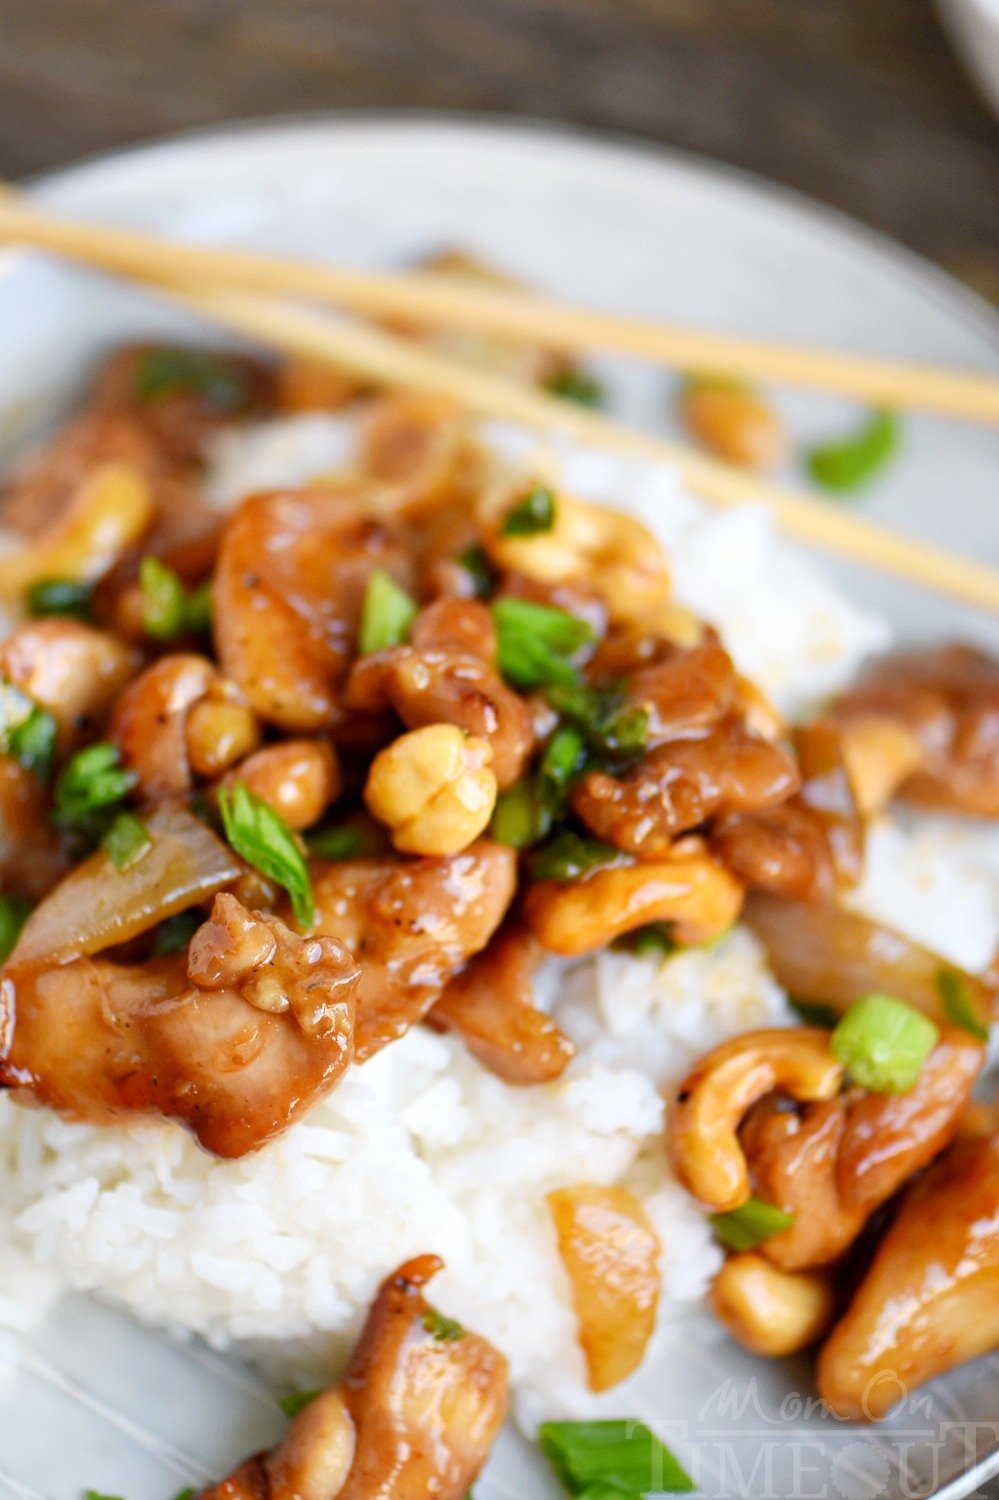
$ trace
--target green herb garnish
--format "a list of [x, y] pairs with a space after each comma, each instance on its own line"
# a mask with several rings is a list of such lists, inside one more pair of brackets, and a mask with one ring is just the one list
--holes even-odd
[[172, 955], [186, 950], [194, 934], [203, 923], [205, 919], [204, 913], [196, 909], [179, 912], [161, 922], [157, 927], [150, 955], [154, 958]]
[[874, 1093], [906, 1093], [918, 1080], [923, 1065], [939, 1039], [939, 1030], [933, 1022], [909, 1005], [885, 994], [871, 993], [856, 1001], [839, 1021], [831, 1037], [832, 1051], [856, 1083]]
[[617, 1495], [623, 1500], [634, 1500], [651, 1493], [689, 1493], [694, 1489], [693, 1481], [676, 1458], [643, 1423], [631, 1420], [605, 1420], [601, 1421], [545, 1422], [538, 1430], [538, 1441], [542, 1451], [570, 1493], [575, 1497]]
[[727, 1248], [737, 1251], [750, 1250], [794, 1224], [794, 1215], [757, 1197], [750, 1197], [746, 1202], [731, 1211], [710, 1215], [709, 1219], [717, 1236]]
[[359, 652], [362, 656], [405, 643], [419, 607], [409, 594], [384, 570], [375, 570], [368, 578], [363, 601], [359, 631]]
[[588, 622], [559, 609], [518, 598], [504, 597], [493, 602], [491, 608], [497, 631], [499, 669], [503, 676], [516, 687], [524, 690], [557, 684], [571, 689], [579, 684], [579, 673], [569, 658], [582, 647], [594, 641], [594, 632]]
[[144, 824], [138, 816], [128, 811], [120, 811], [101, 839], [101, 846], [108, 855], [119, 872], [124, 873], [152, 849], [152, 841]]
[[635, 955], [642, 958], [653, 958], [660, 960], [677, 952], [680, 945], [676, 941], [671, 924], [664, 922], [654, 922], [634, 930], [622, 940]]
[[226, 837], [234, 850], [253, 866], [285, 889], [290, 897], [296, 922], [304, 930], [311, 930], [316, 917], [311, 883], [304, 858], [293, 833], [277, 812], [242, 783], [238, 781], [231, 789], [219, 788], [218, 802]]
[[517, 849], [527, 848], [546, 836], [563, 812], [568, 784], [585, 761], [585, 747], [581, 733], [573, 726], [563, 725], [550, 738], [535, 775], [523, 778], [498, 796], [491, 824], [491, 835], [496, 841]]
[[137, 363], [133, 377], [133, 391], [140, 400], [154, 402], [179, 394], [195, 395], [217, 413], [234, 415], [246, 409], [250, 401], [250, 390], [244, 373], [234, 361], [211, 351], [195, 349], [178, 349], [161, 347], [148, 350]]
[[292, 1419], [323, 1393], [322, 1389], [309, 1390], [293, 1392], [279, 1399], [279, 1406], [287, 1418]]
[[195, 1489], [189, 1486], [182, 1489], [173, 1497], [173, 1500], [192, 1500], [196, 1493]]
[[989, 1027], [982, 1019], [973, 994], [965, 977], [952, 969], [941, 967], [936, 973], [936, 985], [944, 1013], [952, 1023], [968, 1032], [983, 1044], [988, 1042], [990, 1034]]
[[345, 860], [364, 854], [368, 841], [362, 829], [346, 825], [315, 829], [303, 835], [309, 854], [329, 860]]
[[26, 769], [45, 779], [51, 773], [59, 725], [53, 715], [40, 707], [26, 694], [9, 682], [0, 679], [0, 749], [14, 758]]
[[595, 377], [580, 369], [568, 367], [559, 371], [546, 382], [544, 387], [549, 393], [591, 408], [599, 408], [604, 402], [604, 391], [602, 385]]
[[528, 776], [522, 778], [498, 795], [490, 824], [490, 837], [497, 842], [520, 851], [538, 842], [548, 832], [550, 825], [546, 812], [538, 799], [536, 778]]
[[138, 778], [134, 771], [122, 767], [117, 746], [100, 741], [76, 753], [66, 764], [55, 782], [53, 820], [59, 828], [98, 835], [106, 828], [110, 812], [133, 790]]
[[806, 455], [807, 468], [813, 480], [824, 488], [836, 492], [847, 492], [861, 487], [872, 480], [896, 454], [901, 441], [901, 429], [897, 415], [888, 411], [880, 411], [873, 414], [857, 432], [846, 438], [813, 447]]
[[472, 544], [456, 554], [454, 559], [472, 578], [476, 596], [480, 599], [488, 599], [494, 591], [497, 580], [497, 575], [484, 548], [479, 544]]
[[122, 1497], [118, 1496], [107, 1495], [101, 1492], [91, 1489], [87, 1489], [84, 1493], [84, 1500], [122, 1500]]
[[45, 617], [52, 616], [73, 618], [85, 622], [92, 621], [93, 584], [71, 579], [49, 579], [38, 581], [27, 590], [26, 601], [28, 612], [34, 617]]
[[536, 850], [531, 860], [530, 872], [533, 879], [566, 882], [580, 877], [597, 868], [634, 864], [633, 858], [609, 844], [599, 840], [584, 837], [571, 830], [564, 830]]
[[434, 1339], [440, 1342], [454, 1342], [465, 1336], [465, 1329], [458, 1321], [442, 1314], [434, 1308], [429, 1308], [421, 1319], [422, 1326]]
[[14, 949], [21, 931], [32, 909], [32, 903], [26, 899], [15, 895], [1, 895], [0, 900], [0, 964], [5, 963]]
[[500, 534], [504, 537], [528, 537], [552, 531], [556, 519], [556, 505], [554, 493], [546, 487], [539, 486], [534, 488], [507, 512], [500, 528]]
[[142, 601], [141, 612], [142, 626], [147, 635], [158, 640], [171, 640], [181, 635], [207, 629], [211, 622], [211, 599], [210, 586], [206, 584], [189, 591], [175, 571], [154, 556], [145, 556], [140, 563], [139, 573]]

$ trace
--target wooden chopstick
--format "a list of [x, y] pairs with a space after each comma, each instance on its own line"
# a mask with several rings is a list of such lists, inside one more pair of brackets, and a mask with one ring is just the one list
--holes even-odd
[[366, 272], [238, 251], [188, 246], [133, 231], [66, 220], [39, 210], [8, 188], [0, 192], [0, 239], [15, 240], [137, 279], [183, 278], [193, 284], [226, 286], [232, 289], [327, 303], [370, 317], [397, 319], [558, 347], [573, 355], [601, 350], [655, 362], [683, 371], [701, 370], [829, 392], [871, 404], [999, 424], [999, 376], [781, 345], [653, 322], [570, 306], [522, 293], [469, 284], [439, 274]]
[[894, 532], [848, 510], [760, 478], [664, 438], [637, 431], [567, 401], [443, 357], [376, 328], [345, 322], [300, 306], [225, 290], [205, 291], [163, 281], [158, 288], [190, 310], [268, 346], [325, 362], [381, 385], [449, 397], [484, 418], [497, 418], [620, 452], [674, 465], [695, 493], [718, 505], [765, 504], [785, 532], [825, 551], [896, 576], [974, 606], [999, 613], [999, 570]]

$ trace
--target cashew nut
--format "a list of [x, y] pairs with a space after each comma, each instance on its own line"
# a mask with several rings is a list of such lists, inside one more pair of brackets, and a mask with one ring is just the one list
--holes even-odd
[[355, 1427], [339, 1388], [333, 1387], [312, 1400], [293, 1419], [281, 1443], [266, 1460], [268, 1477], [270, 1481], [269, 1500], [330, 1500], [339, 1493], [347, 1478], [354, 1460], [356, 1441]]
[[487, 826], [496, 800], [497, 781], [490, 767], [493, 752], [486, 741], [465, 734], [451, 724], [433, 724], [400, 736], [376, 756], [369, 770], [364, 796], [372, 815], [390, 828], [393, 845], [402, 852], [432, 855], [452, 855], [468, 847]]
[[669, 1147], [679, 1178], [697, 1198], [721, 1212], [737, 1208], [750, 1196], [750, 1180], [745, 1155], [737, 1134], [740, 1121], [752, 1105], [775, 1089], [799, 1101], [832, 1099], [839, 1091], [844, 1071], [830, 1049], [828, 1032], [820, 1028], [791, 1027], [759, 1030], [743, 1034], [718, 1047], [701, 1059], [677, 1090], [668, 1118]]
[[565, 884], [549, 879], [530, 886], [524, 902], [524, 916], [546, 950], [565, 956], [576, 956], [598, 949], [624, 933], [654, 922], [670, 923], [680, 944], [706, 943], [729, 929], [738, 917], [743, 897], [743, 889], [721, 865], [698, 848], [692, 852], [678, 850], [671, 858], [595, 870], [584, 877]]
[[[560, 492], [556, 498], [554, 522], [550, 530], [528, 536], [503, 536], [499, 529], [486, 542], [495, 561], [502, 567], [548, 584], [583, 578], [591, 582], [605, 601], [612, 621], [631, 621], [665, 606], [670, 592], [670, 574], [665, 552], [647, 528], [634, 517]], [[486, 508], [493, 513], [502, 504], [503, 514], [516, 500], [507, 489], [501, 498], [489, 497]]]
[[710, 1295], [712, 1309], [734, 1339], [757, 1354], [770, 1357], [784, 1357], [800, 1351], [819, 1341], [831, 1323], [835, 1308], [834, 1292], [829, 1279], [816, 1273], [782, 1271], [757, 1252], [749, 1251], [729, 1256], [715, 1280]]
[[67, 578], [89, 582], [101, 577], [132, 543], [142, 536], [153, 520], [154, 508], [150, 487], [139, 471], [121, 463], [109, 463], [94, 471], [78, 490], [67, 510], [32, 544], [0, 559], [0, 594], [13, 595], [44, 579]]

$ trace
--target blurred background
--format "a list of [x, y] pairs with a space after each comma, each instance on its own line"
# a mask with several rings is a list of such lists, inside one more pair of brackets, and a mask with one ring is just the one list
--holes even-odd
[[[312, 110], [423, 108], [513, 114], [626, 132], [745, 167], [839, 207], [929, 256], [994, 301], [999, 299], [999, 132], [989, 109], [952, 50], [931, 0], [0, 0], [0, 176], [18, 178], [130, 141], [233, 119]], [[992, 13], [999, 60], [998, 0], [940, 0], [949, 12]]]

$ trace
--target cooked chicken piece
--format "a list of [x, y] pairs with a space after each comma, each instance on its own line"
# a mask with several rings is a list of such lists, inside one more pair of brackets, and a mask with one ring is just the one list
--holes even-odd
[[0, 890], [38, 900], [67, 872], [70, 856], [48, 819], [49, 802], [44, 782], [10, 756], [0, 754]]
[[438, 723], [449, 723], [488, 743], [492, 750], [491, 766], [502, 790], [523, 773], [534, 746], [534, 726], [528, 705], [502, 681], [495, 667], [496, 641], [492, 618], [486, 606], [474, 600], [443, 598], [423, 609], [413, 625], [410, 644], [375, 653], [355, 662], [348, 681], [345, 699], [347, 707], [365, 715], [376, 715], [391, 707], [410, 730]]
[[136, 416], [120, 411], [102, 409], [87, 411], [69, 423], [15, 471], [5, 487], [0, 512], [4, 525], [29, 539], [41, 535], [64, 515], [85, 481], [100, 468], [110, 464], [123, 464], [147, 480], [162, 511], [201, 507], [192, 486], [166, 458], [154, 433]]
[[643, 706], [649, 712], [647, 745], [650, 750], [665, 742], [703, 736], [740, 708], [738, 675], [731, 659], [714, 632], [708, 631], [703, 640], [689, 648], [682, 648], [656, 632], [633, 627], [627, 631], [615, 630], [598, 648], [588, 669], [589, 679], [606, 688], [623, 682], [628, 702]]
[[512, 1086], [544, 1083], [561, 1075], [576, 1052], [573, 1043], [547, 1014], [533, 1005], [533, 973], [545, 954], [539, 942], [528, 930], [512, 924], [501, 931], [446, 987], [426, 1018], [433, 1028], [457, 1034], [485, 1067]]
[[216, 895], [211, 916], [196, 932], [188, 952], [136, 965], [86, 957], [55, 966], [8, 965], [0, 984], [0, 1087], [10, 1088], [19, 1101], [45, 1105], [76, 1119], [109, 1124], [133, 1113], [158, 1114], [182, 1120], [207, 1150], [228, 1158], [252, 1152], [292, 1123], [330, 1090], [351, 1062], [357, 965], [341, 942], [329, 937], [299, 937], [273, 917], [248, 913], [231, 894]]
[[515, 893], [517, 856], [513, 850], [483, 839], [456, 856], [407, 858], [389, 857], [311, 863], [318, 931], [334, 935], [347, 945], [362, 967], [357, 995], [356, 1058], [363, 1061], [424, 1017], [458, 969], [486, 945], [503, 918]]
[[999, 661], [972, 646], [956, 645], [894, 653], [874, 664], [857, 685], [841, 696], [833, 711], [844, 722], [886, 717], [912, 733], [920, 751], [920, 765], [901, 785], [900, 796], [921, 805], [990, 817], [999, 817]]
[[273, 404], [273, 373], [261, 361], [224, 349], [136, 344], [117, 349], [99, 371], [90, 397], [97, 410], [131, 415], [150, 433], [164, 453], [181, 465], [195, 465], [203, 460], [208, 439], [221, 425], [258, 415]]
[[799, 774], [793, 758], [779, 746], [748, 733], [736, 720], [727, 721], [702, 738], [675, 740], [658, 746], [633, 768], [615, 777], [599, 770], [584, 775], [570, 794], [571, 807], [592, 833], [626, 851], [650, 860], [666, 856], [677, 836], [698, 827], [714, 816], [750, 812], [784, 802], [799, 786]]
[[374, 516], [355, 487], [325, 488], [259, 495], [246, 500], [227, 523], [221, 541], [213, 589], [213, 610], [216, 647], [222, 671], [242, 688], [251, 707], [265, 720], [288, 732], [308, 732], [337, 726], [343, 719], [342, 689], [353, 652], [367, 579], [374, 569], [384, 569], [408, 587], [413, 564], [396, 526]]
[[878, 1420], [898, 1401], [927, 1380], [970, 1359], [999, 1348], [999, 1136], [957, 1142], [906, 1195], [846, 1313], [832, 1331], [818, 1358], [818, 1391], [836, 1415], [848, 1420]]
[[282, 1442], [272, 1452], [254, 1456], [223, 1481], [202, 1492], [198, 1500], [430, 1500], [465, 1500], [493, 1445], [506, 1413], [508, 1380], [506, 1361], [486, 1340], [439, 1314], [426, 1300], [421, 1289], [443, 1264], [435, 1255], [424, 1255], [407, 1262], [382, 1284], [343, 1381], [314, 1399], [294, 1418]]
[[64, 753], [74, 749], [83, 738], [99, 735], [116, 699], [140, 664], [138, 655], [115, 635], [71, 619], [46, 617], [19, 626], [0, 646], [0, 676], [15, 685], [43, 709], [53, 714], [59, 725], [59, 750]]
[[795, 745], [802, 782], [799, 793], [778, 805], [722, 819], [711, 833], [712, 846], [731, 871], [748, 886], [797, 900], [831, 900], [839, 888], [857, 883], [862, 869], [864, 825], [850, 770], [845, 731], [829, 721], [820, 720], [796, 732]]
[[911, 1090], [900, 1094], [877, 1094], [851, 1086], [835, 1099], [805, 1104], [790, 1112], [773, 1099], [764, 1101], [748, 1116], [740, 1135], [749, 1169], [760, 1197], [793, 1213], [795, 1223], [761, 1245], [760, 1252], [786, 1271], [826, 1265], [840, 1257], [857, 1236], [872, 1213], [951, 1142], [984, 1059], [984, 1049], [967, 1033], [950, 1027], [942, 1036]]

